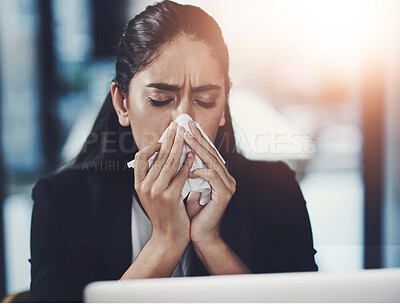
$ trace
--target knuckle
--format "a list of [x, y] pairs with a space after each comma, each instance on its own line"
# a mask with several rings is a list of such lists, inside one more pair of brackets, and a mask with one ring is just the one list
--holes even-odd
[[217, 178], [218, 177], [218, 173], [215, 169], [211, 169], [210, 172], [210, 174], [212, 178]]
[[150, 192], [150, 196], [151, 198], [155, 198], [159, 197], [161, 192], [159, 187], [157, 185], [153, 185], [153, 187], [151, 187]]
[[216, 164], [220, 164], [217, 157], [213, 152], [208, 152], [210, 153], [212, 158], [213, 158], [213, 160]]
[[143, 185], [140, 183], [135, 183], [134, 187], [137, 193], [144, 193], [143, 189]]
[[233, 194], [229, 191], [228, 191], [225, 196], [225, 200], [228, 201], [231, 199]]
[[189, 169], [189, 167], [187, 163], [184, 163], [177, 173], [176, 172], [177, 176], [177, 177], [183, 174], [184, 174], [188, 173]]
[[186, 172], [187, 171], [189, 171], [192, 165], [190, 161], [190, 159], [186, 159], [186, 160], [183, 166], [182, 165], [182, 170]]
[[233, 186], [232, 185], [230, 189], [232, 196], [236, 191], [236, 186], [234, 185]]
[[169, 169], [173, 166], [174, 162], [175, 161], [171, 158], [173, 157], [169, 157], [166, 161], [164, 165], [164, 168], [168, 170]]
[[149, 185], [147, 184], [149, 183], [142, 183], [139, 188], [140, 188], [141, 193], [145, 194], [149, 194], [151, 189]]
[[216, 169], [216, 171], [220, 173], [222, 177], [224, 174], [225, 176], [225, 172], [224, 169], [220, 166], [219, 165]]
[[165, 151], [161, 151], [158, 155], [159, 155], [159, 160], [163, 160], [167, 158], [166, 157], [168, 156], [168, 153]]
[[235, 187], [236, 187], [237, 183], [235, 179], [236, 178], [234, 178], [231, 176], [232, 181]]
[[143, 152], [139, 151], [135, 154], [135, 161], [141, 161], [143, 158]]
[[154, 161], [152, 165], [152, 167], [154, 167], [153, 169], [157, 171], [160, 171], [162, 168], [162, 162], [158, 161]]
[[165, 191], [162, 193], [162, 197], [164, 201], [171, 201], [173, 199], [172, 195], [169, 191]]

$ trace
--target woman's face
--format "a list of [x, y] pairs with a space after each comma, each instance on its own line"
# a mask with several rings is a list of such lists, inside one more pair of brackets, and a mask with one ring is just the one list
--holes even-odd
[[131, 80], [127, 99], [125, 103], [127, 110], [125, 121], [120, 119], [120, 124], [130, 125], [134, 138], [139, 150], [151, 143], [157, 141], [168, 126], [178, 116], [183, 113], [189, 114], [193, 120], [197, 121], [210, 139], [214, 141], [219, 126], [225, 125], [224, 109], [226, 100], [224, 76], [219, 63], [212, 55], [206, 43], [191, 39], [186, 36], [182, 36], [163, 47], [157, 59], [151, 63], [148, 67], [137, 74]]

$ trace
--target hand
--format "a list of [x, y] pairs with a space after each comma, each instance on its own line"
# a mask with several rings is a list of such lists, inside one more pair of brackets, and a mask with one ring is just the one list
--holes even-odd
[[[183, 135], [184, 128], [179, 127], [177, 132], [177, 124], [173, 123], [172, 128], [167, 131], [167, 138], [162, 144], [158, 142], [150, 144], [136, 153], [135, 158], [135, 189], [145, 210], [151, 221], [153, 228], [152, 238], [155, 238], [163, 243], [172, 241], [185, 247], [190, 240], [190, 221], [187, 214], [181, 193], [183, 187], [188, 177], [189, 171], [193, 164], [194, 156], [188, 154], [184, 164], [175, 177], [174, 175], [178, 168], [184, 144]], [[150, 169], [148, 167], [148, 160], [156, 151], [159, 151]]]
[[200, 177], [206, 180], [210, 183], [212, 190], [210, 201], [205, 206], [201, 206], [198, 202], [200, 198], [200, 193], [190, 193], [186, 204], [187, 212], [191, 221], [190, 235], [194, 245], [217, 243], [221, 241], [220, 226], [223, 215], [232, 197], [236, 190], [236, 181], [229, 173], [227, 169], [215, 150], [202, 135], [200, 131], [193, 122], [189, 122], [189, 127], [194, 137], [190, 137], [190, 132], [185, 132], [185, 141], [202, 160], [206, 164], [207, 168], [199, 168], [194, 170], [189, 174], [189, 178], [195, 178]]

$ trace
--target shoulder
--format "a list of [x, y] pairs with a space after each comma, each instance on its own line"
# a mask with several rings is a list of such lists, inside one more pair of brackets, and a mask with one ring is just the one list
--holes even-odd
[[282, 215], [288, 215], [290, 210], [297, 210], [304, 209], [305, 205], [305, 201], [299, 184], [297, 180], [295, 171], [289, 167], [289, 165], [282, 161], [255, 161], [249, 160], [239, 155], [232, 166], [231, 174], [236, 180], [237, 185], [236, 187], [237, 203], [240, 210], [249, 210], [253, 216], [264, 221], [266, 217], [273, 217], [282, 218]]
[[91, 188], [90, 186], [95, 180], [99, 178], [97, 175], [91, 172], [79, 169], [69, 168], [65, 168], [55, 172], [51, 173], [43, 176], [38, 179], [34, 186], [32, 190], [32, 194], [33, 198], [44, 196], [52, 195], [61, 197], [70, 196], [74, 194], [81, 194]]
[[265, 190], [276, 189], [274, 190], [285, 189], [297, 185], [296, 174], [295, 172], [289, 165], [282, 161], [255, 161], [247, 159], [241, 155], [238, 155], [232, 164], [232, 176], [236, 179], [238, 184], [243, 184], [246, 186], [251, 186], [253, 190]]
[[104, 178], [99, 173], [86, 170], [71, 168], [65, 168], [58, 171], [43, 176], [38, 179], [32, 189], [31, 196], [33, 200], [35, 210], [50, 218], [62, 217], [63, 214], [69, 214], [71, 210], [78, 209], [83, 210], [84, 206], [96, 200], [96, 196], [98, 196], [102, 187]]
[[87, 169], [83, 168], [67, 167], [41, 177], [37, 181], [32, 190], [32, 197], [35, 203], [42, 205], [46, 205], [50, 204], [56, 205], [64, 211], [69, 212], [77, 209], [90, 211], [98, 204], [106, 198], [112, 197], [116, 195], [122, 196], [130, 194], [133, 183], [133, 171], [129, 170], [111, 170], [98, 168]]

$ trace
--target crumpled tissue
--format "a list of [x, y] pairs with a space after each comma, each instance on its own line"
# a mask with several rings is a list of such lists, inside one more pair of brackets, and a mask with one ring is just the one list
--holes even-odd
[[[200, 192], [201, 196], [198, 204], [205, 206], [211, 198], [211, 193], [212, 191], [209, 182], [200, 177], [196, 178], [188, 178], [185, 183], [182, 190], [182, 197], [184, 198], [191, 192]], [[188, 123], [193, 120], [188, 114], [181, 114], [174, 120], [179, 124], [177, 125], [185, 128], [185, 130], [191, 133]], [[192, 150], [185, 141], [184, 144], [180, 161], [178, 168], [175, 174], [180, 170], [185, 160], [187, 153], [194, 150]], [[225, 161], [217, 149], [198, 123], [194, 121], [195, 124], [200, 131], [203, 136], [208, 142], [215, 150], [225, 165]], [[208, 168], [196, 153], [195, 158], [192, 166], [190, 171], [194, 170], [198, 168]], [[148, 160], [149, 169], [150, 168], [158, 152], [155, 152]], [[162, 135], [158, 141], [161, 143], [165, 141], [167, 137], [167, 128]], [[126, 164], [129, 168], [134, 168], [134, 164], [135, 160], [134, 159]]]

